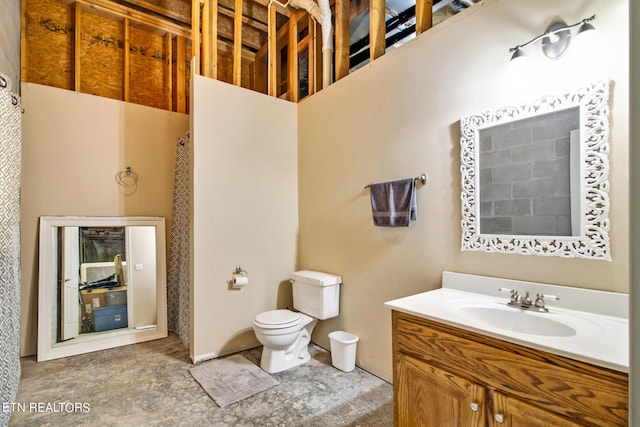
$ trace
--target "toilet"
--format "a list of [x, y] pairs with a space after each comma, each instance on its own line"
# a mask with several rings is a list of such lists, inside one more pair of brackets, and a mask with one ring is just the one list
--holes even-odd
[[293, 306], [296, 311], [282, 309], [267, 311], [256, 315], [253, 321], [253, 329], [258, 340], [263, 346], [260, 367], [268, 373], [280, 372], [304, 364], [310, 360], [310, 354], [308, 348], [313, 330], [318, 321], [338, 316], [339, 310], [339, 290], [342, 277], [331, 274], [307, 270], [303, 270], [292, 273]]

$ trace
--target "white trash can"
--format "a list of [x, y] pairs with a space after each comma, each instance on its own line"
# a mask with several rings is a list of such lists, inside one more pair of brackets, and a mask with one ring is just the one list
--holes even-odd
[[357, 343], [359, 339], [357, 336], [343, 331], [335, 331], [328, 334], [330, 340], [332, 364], [335, 367], [345, 372], [349, 372], [354, 370], [355, 366]]

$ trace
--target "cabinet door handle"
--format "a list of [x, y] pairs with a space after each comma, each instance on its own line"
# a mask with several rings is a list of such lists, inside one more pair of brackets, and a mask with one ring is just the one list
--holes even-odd
[[502, 424], [504, 421], [504, 417], [503, 415], [498, 413], [499, 414], [495, 414], [494, 418], [496, 422]]
[[478, 412], [479, 410], [479, 404], [475, 402], [471, 402], [473, 403], [470, 403], [470, 407], [473, 412]]

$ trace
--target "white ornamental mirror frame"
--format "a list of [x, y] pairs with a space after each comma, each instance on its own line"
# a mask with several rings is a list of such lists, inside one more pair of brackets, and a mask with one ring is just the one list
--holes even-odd
[[[461, 249], [465, 251], [474, 251], [593, 259], [611, 261], [609, 238], [609, 160], [609, 122], [609, 86], [608, 82], [601, 81], [559, 95], [543, 97], [528, 105], [512, 106], [461, 118], [461, 200], [462, 226]], [[481, 133], [490, 128], [505, 124], [534, 118], [542, 115], [576, 108], [579, 120], [579, 133], [575, 133], [577, 142], [571, 151], [570, 157], [575, 158], [571, 173], [574, 177], [570, 196], [572, 209], [573, 231], [562, 235], [526, 233], [504, 233], [481, 229], [480, 213], [484, 195], [480, 192], [480, 147]]]

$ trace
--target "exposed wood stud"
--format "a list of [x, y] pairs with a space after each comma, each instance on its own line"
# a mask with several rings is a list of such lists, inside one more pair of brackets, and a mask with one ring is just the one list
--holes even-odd
[[233, 84], [237, 86], [241, 86], [242, 76], [242, 6], [243, 0], [235, 0], [234, 19], [234, 39], [233, 62]]
[[335, 5], [335, 62], [335, 77], [336, 81], [344, 77], [349, 74], [349, 28], [350, 4], [349, 0], [336, 0]]
[[202, 74], [200, 66], [201, 62], [201, 12], [202, 0], [193, 0], [192, 5], [192, 30], [191, 34], [192, 42], [192, 54], [194, 59], [195, 71], [198, 74]]
[[212, 45], [217, 47], [215, 43], [211, 40], [210, 27], [210, 8], [211, 2], [208, 0], [204, 0], [202, 8], [201, 25], [201, 74], [204, 76], [210, 77], [211, 70], [210, 63]]
[[130, 26], [129, 19], [125, 18], [123, 22], [124, 41], [123, 48], [124, 62], [123, 83], [124, 101], [128, 102], [130, 99], [130, 66], [131, 62], [130, 47]]
[[166, 108], [167, 110], [172, 111], [173, 109], [173, 84], [172, 61], [173, 54], [172, 51], [172, 33], [166, 32], [164, 39], [165, 69], [165, 84]]
[[211, 78], [217, 78], [218, 28], [218, 0], [204, 0], [204, 6], [202, 12], [202, 74]]
[[218, 38], [218, 0], [206, 0], [210, 3], [208, 20], [209, 22], [209, 29], [208, 36], [211, 41], [210, 45], [211, 49], [209, 53], [210, 57], [209, 65], [208, 76], [217, 80], [218, 56], [217, 42]]
[[186, 39], [180, 36], [176, 36], [176, 85], [177, 89], [176, 100], [176, 111], [180, 113], [186, 113]]
[[386, 42], [385, 38], [386, 34], [385, 17], [385, 0], [370, 0], [370, 60], [372, 61], [385, 54]]
[[316, 77], [314, 82], [315, 86], [315, 92], [319, 91], [323, 86], [323, 80], [324, 66], [323, 62], [322, 41], [321, 25], [318, 23], [314, 24], [316, 37], [314, 50], [315, 64], [315, 72]]
[[431, 28], [433, 24], [432, 19], [433, 0], [416, 0], [416, 33], [417, 35]]
[[315, 66], [316, 56], [315, 57], [316, 50], [316, 29], [315, 22], [309, 13], [308, 18], [309, 45], [308, 48], [308, 91], [309, 95], [315, 94], [316, 90], [315, 80], [316, 78]]
[[268, 7], [269, 17], [268, 52], [268, 95], [276, 97], [277, 95], [277, 68], [276, 66], [278, 53], [277, 48], [277, 15], [276, 6], [270, 2]]
[[[26, 80], [27, 74], [56, 86], [174, 111], [188, 110], [188, 56], [194, 56], [194, 72], [241, 86], [248, 87], [297, 102], [300, 98], [317, 92], [322, 78], [320, 43], [320, 26], [306, 11], [282, 7], [267, 0], [187, 0], [193, 8], [182, 8], [180, 19], [160, 16], [151, 1], [145, 13], [141, 8], [150, 0], [133, 0], [126, 2], [107, 0], [21, 0], [21, 24], [25, 29], [21, 35], [21, 77]], [[353, 7], [349, 0], [336, 0], [336, 68], [329, 73], [342, 77], [349, 73], [349, 22]], [[29, 38], [30, 8], [37, 9], [44, 19], [55, 19], [54, 27], [43, 29], [52, 32], [41, 40], [63, 40], [58, 45], [63, 47], [49, 58], [43, 53], [33, 54], [36, 44]], [[64, 74], [54, 82], [49, 76], [56, 75], [50, 69], [64, 69]], [[301, 57], [309, 65], [300, 76]], [[301, 78], [309, 81], [302, 95], [300, 84]], [[379, 5], [381, 0], [358, 0], [358, 4], [374, 2]], [[36, 65], [43, 62], [50, 67], [38, 69]], [[283, 25], [284, 16], [289, 17], [289, 22]], [[32, 70], [27, 69], [31, 62]]]
[[289, 18], [288, 31], [288, 79], [288, 83], [289, 101], [298, 102], [299, 90], [298, 42], [298, 20], [299, 14], [295, 13]]
[[75, 2], [74, 7], [74, 25], [75, 29], [74, 38], [74, 90], [79, 93], [81, 89], [81, 40], [82, 31], [81, 27], [82, 23], [81, 16], [82, 12], [81, 9], [81, 5], [79, 2]]

